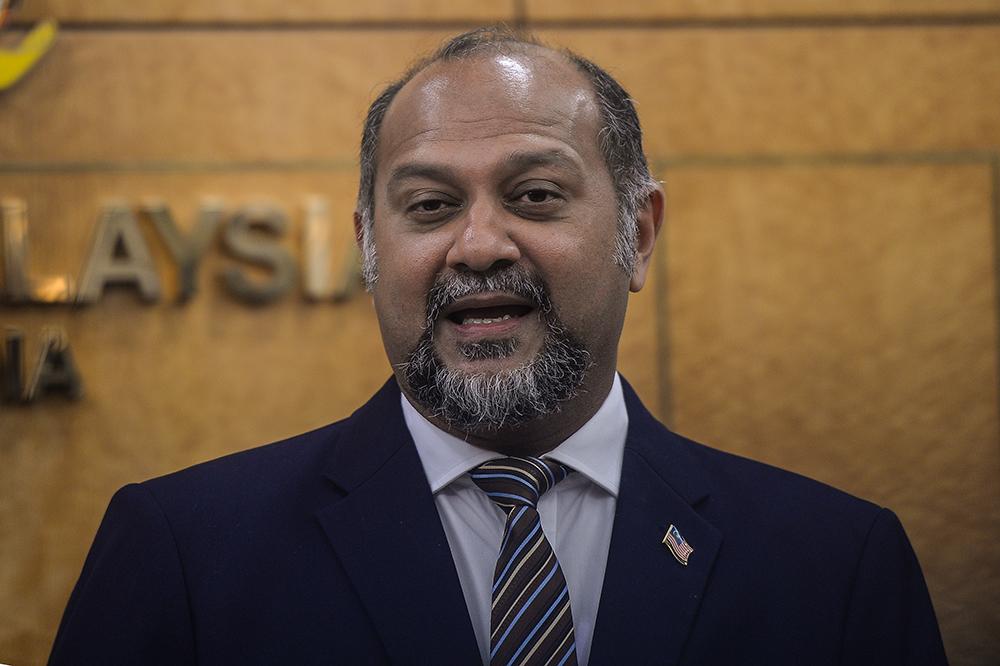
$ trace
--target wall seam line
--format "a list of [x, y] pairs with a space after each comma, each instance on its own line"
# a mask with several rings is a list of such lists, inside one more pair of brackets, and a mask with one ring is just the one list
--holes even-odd
[[[1000, 13], [865, 15], [825, 15], [807, 16], [779, 15], [760, 17], [634, 17], [590, 18], [561, 17], [549, 18], [530, 18], [523, 0], [515, 0], [512, 14], [480, 17], [456, 17], [445, 19], [324, 19], [316, 20], [294, 19], [262, 20], [230, 19], [180, 20], [157, 19], [147, 20], [90, 20], [69, 19], [59, 22], [63, 30], [82, 31], [156, 31], [187, 30], [195, 31], [300, 30], [355, 31], [362, 30], [423, 30], [471, 28], [496, 22], [510, 21], [520, 26], [543, 30], [702, 30], [807, 29], [948, 27], [1000, 26]], [[7, 24], [9, 29], [22, 30], [31, 28], [36, 20], [18, 19]]]
[[[996, 329], [996, 355], [994, 361], [996, 378], [1000, 380], [1000, 151], [993, 154], [990, 165], [992, 180], [992, 222], [994, 235], [993, 256], [995, 286], [994, 303], [994, 318]], [[997, 390], [997, 403], [998, 443], [1000, 443], [1000, 390]]]

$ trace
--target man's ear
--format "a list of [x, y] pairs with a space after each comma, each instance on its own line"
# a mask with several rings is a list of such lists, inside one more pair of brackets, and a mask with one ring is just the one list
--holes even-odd
[[363, 227], [361, 214], [357, 211], [355, 211], [353, 216], [355, 236], [356, 243], [359, 251], [363, 253]]
[[662, 186], [658, 185], [648, 196], [644, 206], [640, 209], [637, 219], [636, 260], [634, 264], [630, 281], [630, 290], [634, 292], [640, 291], [645, 283], [649, 270], [656, 239], [661, 227], [664, 218], [665, 196]]

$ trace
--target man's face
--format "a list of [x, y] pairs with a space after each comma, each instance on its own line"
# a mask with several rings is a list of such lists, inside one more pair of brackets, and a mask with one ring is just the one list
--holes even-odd
[[[597, 142], [599, 114], [586, 79], [559, 55], [538, 49], [522, 54], [493, 54], [460, 62], [436, 63], [418, 75], [399, 92], [389, 109], [381, 129], [375, 185], [374, 237], [379, 273], [373, 295], [387, 354], [398, 373], [422, 340], [430, 344], [439, 362], [451, 372], [468, 377], [489, 377], [521, 368], [538, 358], [557, 327], [588, 352], [590, 366], [584, 388], [610, 384], [627, 298], [629, 276], [612, 260], [618, 218], [615, 191]], [[544, 285], [551, 307], [547, 313], [538, 297], [503, 281], [515, 274], [534, 286]], [[441, 307], [428, 307], [428, 295], [450, 284]]]

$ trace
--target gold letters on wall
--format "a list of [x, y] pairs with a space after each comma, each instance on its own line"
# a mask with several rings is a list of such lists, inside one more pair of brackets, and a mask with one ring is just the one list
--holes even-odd
[[[152, 199], [134, 208], [124, 200], [109, 200], [98, 215], [89, 252], [84, 260], [78, 289], [72, 275], [34, 276], [30, 270], [28, 211], [24, 202], [14, 197], [2, 201], [4, 279], [2, 298], [7, 304], [98, 304], [109, 285], [127, 285], [145, 302], [154, 303], [162, 300], [161, 282], [141, 220], [146, 221], [173, 261], [178, 287], [174, 299], [181, 303], [197, 295], [200, 263], [215, 239], [220, 239], [222, 248], [232, 259], [261, 268], [267, 277], [252, 276], [244, 267], [229, 266], [220, 276], [221, 282], [234, 297], [246, 303], [260, 305], [280, 300], [292, 291], [301, 272], [303, 296], [312, 301], [342, 301], [358, 291], [362, 281], [355, 246], [333, 248], [328, 201], [320, 196], [309, 196], [306, 201], [306, 213], [301, 232], [301, 271], [293, 255], [280, 242], [289, 234], [290, 221], [281, 208], [269, 203], [252, 203], [235, 208], [228, 216], [221, 198], [205, 197], [191, 231], [185, 235], [176, 223], [167, 203]], [[347, 254], [342, 272], [335, 276], [331, 263], [336, 249]]]

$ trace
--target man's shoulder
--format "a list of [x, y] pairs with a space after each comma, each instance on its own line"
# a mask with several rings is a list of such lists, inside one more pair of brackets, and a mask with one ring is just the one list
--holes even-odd
[[631, 451], [639, 456], [691, 503], [705, 496], [716, 507], [724, 507], [736, 514], [762, 512], [774, 519], [781, 516], [815, 519], [817, 515], [844, 514], [850, 519], [873, 518], [881, 509], [877, 505], [805, 475], [727, 451], [712, 444], [703, 443], [672, 431], [650, 414], [632, 397], [630, 416], [635, 422], [630, 431]]
[[[656, 502], [652, 515], [670, 507], [661, 523], [675, 522], [705, 566], [711, 568], [711, 581], [705, 586], [700, 618], [686, 652], [695, 663], [739, 662], [739, 653], [718, 642], [718, 627], [736, 627], [750, 645], [761, 636], [769, 637], [755, 646], [765, 653], [773, 650], [781, 663], [810, 663], [831, 655], [842, 655], [842, 663], [857, 663], [900, 646], [910, 657], [880, 659], [888, 663], [945, 663], [932, 610], [913, 550], [897, 517], [890, 510], [803, 475], [699, 443], [672, 432], [637, 408], [631, 411], [639, 421], [629, 446], [632, 487], [623, 475], [621, 497], [650, 490]], [[692, 512], [682, 510], [663, 485], [685, 500]]]
[[687, 448], [691, 456], [698, 460], [711, 476], [716, 490], [721, 495], [733, 500], [759, 504], [771, 512], [794, 511], [807, 507], [835, 509], [839, 512], [858, 512], [862, 514], [873, 514], [880, 509], [878, 505], [804, 474], [717, 448], [674, 434], [675, 438]]
[[328, 484], [322, 477], [322, 471], [349, 419], [345, 419], [301, 434], [199, 463], [137, 484], [168, 516], [203, 515], [218, 511], [224, 512], [253, 511], [255, 507], [270, 506], [276, 510], [303, 495], [322, 492]]
[[811, 477], [697, 442], [667, 430], [670, 441], [662, 444], [675, 450], [675, 455], [686, 459], [689, 473], [702, 476], [708, 494], [697, 508], [702, 515], [725, 534], [729, 545], [750, 551], [763, 547], [773, 548], [771, 558], [774, 552], [796, 553], [796, 558], [812, 551], [817, 561], [825, 560], [836, 552], [858, 555], [879, 523], [901, 531], [896, 517], [890, 510]]
[[194, 484], [206, 481], [216, 482], [222, 478], [233, 476], [251, 478], [265, 475], [272, 479], [295, 473], [298, 469], [312, 467], [311, 463], [321, 460], [335, 444], [348, 419], [343, 419], [314, 429], [265, 444], [227, 454], [148, 480], [145, 484], [157, 487]]
[[[216, 507], [241, 507], [268, 506], [276, 508], [307, 500], [320, 500], [335, 496], [336, 486], [330, 478], [335, 470], [341, 470], [353, 461], [343, 455], [345, 451], [369, 450], [377, 430], [383, 422], [392, 421], [387, 410], [398, 409], [398, 390], [389, 383], [371, 399], [348, 417], [312, 430], [267, 444], [229, 454], [142, 482], [138, 485], [160, 504], [166, 513], [212, 510]], [[357, 443], [358, 439], [367, 439], [369, 446], [344, 446], [345, 442]]]

